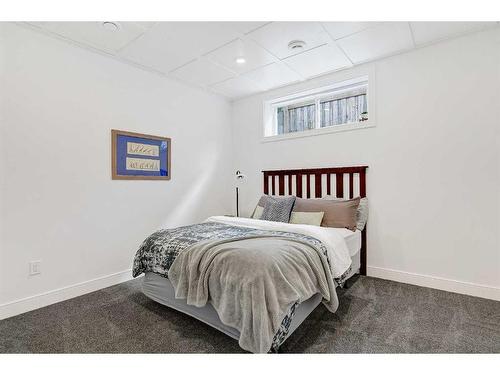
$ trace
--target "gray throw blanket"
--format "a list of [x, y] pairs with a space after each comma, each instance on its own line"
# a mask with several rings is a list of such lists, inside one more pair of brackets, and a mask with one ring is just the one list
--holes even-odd
[[[322, 263], [326, 261], [329, 265], [328, 251], [323, 242], [311, 236], [295, 233], [272, 230], [265, 230], [247, 227], [229, 225], [215, 222], [204, 222], [204, 223], [169, 229], [162, 229], [152, 234], [143, 241], [134, 258], [133, 274], [134, 278], [143, 273], [152, 272], [169, 278], [169, 272], [174, 262], [179, 255], [193, 246], [201, 246], [206, 242], [213, 242], [214, 247], [217, 241], [228, 242], [259, 237], [266, 237], [280, 238], [285, 242], [288, 238], [291, 245], [296, 241], [306, 243], [313, 249], [317, 251]], [[303, 301], [307, 298], [297, 298], [294, 303], [289, 306], [288, 313], [284, 314], [281, 324], [275, 333], [272, 345], [273, 349], [278, 348], [287, 336], [294, 313], [299, 301]], [[331, 291], [325, 303], [332, 308], [337, 305], [335, 292]], [[334, 280], [338, 285], [342, 285], [350, 270], [346, 270], [344, 274]], [[327, 267], [326, 278], [331, 279], [330, 267]], [[260, 341], [260, 332], [256, 336]], [[238, 246], [236, 241], [234, 246]]]
[[168, 275], [176, 291], [176, 298], [186, 298], [189, 305], [203, 306], [210, 301], [223, 323], [240, 331], [239, 343], [242, 348], [255, 353], [265, 353], [270, 350], [274, 336], [287, 312], [295, 303], [304, 301], [319, 292], [323, 297], [325, 306], [333, 312], [338, 308], [338, 302], [334, 282], [322, 243], [315, 238], [283, 232], [281, 236], [277, 233], [262, 231], [255, 231], [260, 232], [237, 237], [218, 239], [209, 239], [193, 244], [179, 253], [171, 265]]

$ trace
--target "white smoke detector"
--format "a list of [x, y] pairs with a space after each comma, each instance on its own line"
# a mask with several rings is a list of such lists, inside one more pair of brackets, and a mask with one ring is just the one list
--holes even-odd
[[106, 22], [102, 22], [102, 27], [107, 30], [110, 31], [117, 31], [119, 30], [119, 26], [117, 23], [109, 21], [104, 21]]
[[293, 51], [299, 51], [304, 49], [306, 44], [304, 41], [300, 40], [293, 40], [288, 43], [288, 48]]

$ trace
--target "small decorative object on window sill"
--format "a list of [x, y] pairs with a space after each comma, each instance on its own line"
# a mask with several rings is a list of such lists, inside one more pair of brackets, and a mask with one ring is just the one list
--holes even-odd
[[239, 189], [238, 185], [243, 183], [246, 177], [245, 175], [240, 172], [242, 171], [237, 170], [236, 173], [236, 183], [237, 181], [236, 190], [236, 216], [239, 217]]
[[368, 112], [362, 112], [360, 116], [359, 122], [360, 121], [367, 121], [368, 119]]

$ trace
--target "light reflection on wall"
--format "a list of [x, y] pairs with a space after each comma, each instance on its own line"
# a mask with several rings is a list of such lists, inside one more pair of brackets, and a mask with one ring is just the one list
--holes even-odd
[[[181, 225], [194, 224], [192, 220], [193, 216], [200, 216], [200, 220], [204, 220], [203, 212], [199, 212], [200, 208], [204, 206], [202, 201], [206, 199], [208, 189], [211, 183], [211, 179], [215, 179], [215, 172], [218, 156], [216, 151], [206, 154], [200, 162], [200, 167], [201, 172], [196, 175], [195, 179], [187, 184], [184, 193], [176, 206], [171, 209], [161, 222], [160, 228], [171, 228]], [[222, 212], [217, 214], [223, 214]]]

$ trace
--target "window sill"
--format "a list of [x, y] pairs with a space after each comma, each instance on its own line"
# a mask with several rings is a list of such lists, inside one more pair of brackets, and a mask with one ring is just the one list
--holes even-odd
[[357, 123], [353, 124], [338, 125], [334, 126], [317, 129], [308, 130], [299, 132], [270, 136], [263, 137], [261, 140], [261, 143], [274, 142], [298, 138], [308, 137], [340, 132], [350, 131], [371, 128], [376, 126], [373, 121], [368, 120], [362, 124]]

